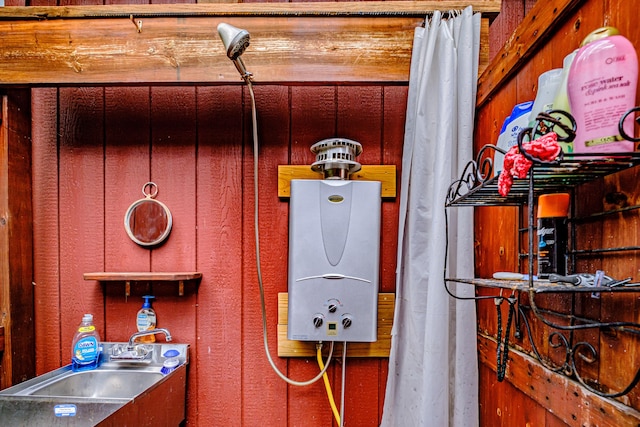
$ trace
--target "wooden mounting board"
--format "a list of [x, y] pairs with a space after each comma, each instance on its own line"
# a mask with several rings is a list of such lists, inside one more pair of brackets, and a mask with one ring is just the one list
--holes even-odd
[[[357, 180], [380, 181], [382, 185], [381, 188], [381, 198], [392, 198], [396, 197], [396, 169], [395, 165], [363, 165], [361, 170], [351, 175], [350, 179]], [[290, 183], [292, 179], [322, 179], [322, 175], [311, 170], [310, 166], [306, 165], [278, 165], [278, 196], [281, 198], [290, 198]]]
[[[370, 343], [349, 343], [347, 350], [347, 357], [389, 357], [391, 342], [391, 331], [393, 322], [395, 303], [395, 294], [391, 293], [380, 293], [378, 303], [378, 337], [376, 342]], [[312, 357], [316, 356], [316, 342], [294, 341], [287, 339], [288, 309], [288, 293], [278, 293], [278, 357]], [[339, 350], [336, 347], [334, 354]]]

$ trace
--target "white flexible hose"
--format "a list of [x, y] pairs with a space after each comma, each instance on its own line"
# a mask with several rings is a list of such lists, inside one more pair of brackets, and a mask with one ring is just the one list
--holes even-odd
[[256, 261], [258, 281], [260, 292], [262, 314], [264, 347], [267, 358], [272, 368], [279, 377], [288, 383], [295, 386], [307, 386], [312, 384], [321, 379], [324, 374], [327, 370], [330, 364], [334, 347], [334, 342], [330, 342], [330, 351], [324, 369], [315, 377], [307, 381], [296, 381], [289, 378], [278, 369], [273, 360], [270, 354], [268, 342], [267, 327], [266, 310], [260, 258], [259, 230], [258, 179], [258, 141], [256, 109], [255, 97], [249, 74], [245, 79], [251, 98], [254, 162], [254, 220], [255, 242]]

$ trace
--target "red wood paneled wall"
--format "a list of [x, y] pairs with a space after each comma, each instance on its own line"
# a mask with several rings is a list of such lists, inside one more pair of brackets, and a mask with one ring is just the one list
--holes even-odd
[[[124, 341], [135, 331], [135, 316], [147, 291], [146, 284], [132, 286], [132, 295], [126, 299], [123, 285], [101, 285], [83, 280], [83, 273], [97, 271], [201, 271], [204, 276], [197, 291], [188, 287], [181, 298], [173, 285], [151, 284], [159, 327], [169, 328], [175, 341], [191, 344], [191, 362], [188, 382], [188, 425], [211, 426], [330, 426], [334, 421], [321, 381], [305, 389], [288, 386], [271, 371], [262, 348], [262, 324], [254, 252], [253, 217], [253, 158], [250, 103], [247, 88], [239, 86], [179, 87], [40, 88], [33, 90], [33, 180], [37, 372], [42, 373], [69, 363], [72, 334], [83, 313], [93, 313], [103, 340]], [[364, 164], [393, 164], [400, 167], [407, 88], [395, 86], [261, 86], [256, 81], [259, 139], [261, 257], [266, 294], [271, 352], [282, 371], [296, 379], [309, 379], [319, 371], [314, 359], [281, 360], [276, 355], [277, 293], [287, 291], [288, 202], [277, 197], [277, 166], [281, 164], [311, 164], [314, 159], [308, 148], [320, 139], [339, 135], [361, 141], [364, 150], [358, 161]], [[387, 359], [353, 359], [347, 364], [345, 421], [351, 426], [375, 426], [380, 421], [387, 373]], [[150, 180], [159, 186], [158, 199], [167, 205], [173, 214], [173, 230], [165, 245], [151, 251], [130, 241], [123, 228], [123, 217], [129, 205], [142, 197], [142, 186]], [[381, 273], [382, 292], [394, 292], [398, 206], [394, 200], [383, 202]], [[335, 365], [328, 372], [339, 400], [341, 367]]]
[[[603, 400], [588, 407], [576, 405], [577, 400], [567, 399], [567, 388], [559, 386], [552, 387], [544, 380], [531, 374], [533, 370], [526, 366], [513, 366], [518, 363], [510, 359], [505, 382], [498, 383], [494, 365], [480, 363], [481, 425], [486, 426], [637, 425], [637, 418], [615, 418], [602, 409], [607, 403]], [[615, 26], [640, 49], [640, 30], [635, 3], [624, 0], [583, 0], [576, 12], [567, 18], [561, 27], [527, 64], [477, 112], [476, 147], [496, 142], [502, 122], [515, 104], [535, 98], [538, 75], [547, 70], [561, 67], [563, 58], [573, 50], [589, 32], [604, 25]], [[526, 271], [526, 262], [518, 267], [518, 208], [489, 208], [476, 208], [476, 276], [488, 278], [496, 271]], [[581, 374], [606, 391], [620, 390], [631, 381], [639, 363], [638, 339], [634, 335], [595, 330], [575, 333], [574, 342], [585, 340], [595, 346], [600, 356], [596, 363], [579, 366]], [[587, 294], [577, 297], [554, 295], [537, 301], [540, 307], [564, 311], [573, 308], [578, 316], [609, 321], [639, 322], [638, 295], [602, 295], [599, 300]], [[604, 220], [587, 221], [576, 229], [579, 248], [634, 246], [640, 245], [638, 210], [609, 216]], [[608, 203], [605, 196], [611, 192], [625, 195], [629, 206], [639, 205], [640, 197], [637, 184], [639, 173], [636, 169], [616, 174], [577, 189], [575, 211], [580, 217], [618, 207]], [[640, 279], [637, 252], [622, 254], [617, 253], [587, 258], [578, 264], [577, 271], [592, 273], [601, 268], [613, 277]], [[520, 0], [503, 0], [503, 10], [490, 29], [491, 49], [494, 56], [535, 2]], [[479, 343], [495, 341], [497, 328], [496, 309], [492, 300], [478, 303]], [[531, 333], [544, 358], [560, 363], [565, 350], [553, 350], [548, 340], [552, 330], [534, 319]], [[637, 387], [618, 401], [631, 408], [640, 409], [640, 392]], [[525, 332], [521, 340], [515, 339], [512, 330], [511, 343], [522, 351], [533, 352]], [[619, 414], [636, 412], [620, 405]], [[543, 405], [529, 396], [541, 393]], [[529, 377], [524, 378], [516, 373], [528, 372]], [[495, 343], [493, 346], [491, 358], [495, 359]], [[555, 405], [563, 411], [548, 410]], [[506, 308], [503, 312], [503, 323], [507, 315]]]

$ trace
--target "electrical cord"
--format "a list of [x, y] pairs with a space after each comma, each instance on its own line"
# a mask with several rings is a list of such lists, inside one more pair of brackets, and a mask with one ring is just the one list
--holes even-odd
[[264, 347], [268, 361], [276, 374], [287, 383], [296, 386], [307, 386], [312, 384], [319, 380], [326, 373], [332, 358], [334, 346], [334, 342], [330, 342], [330, 349], [325, 368], [315, 377], [307, 381], [298, 381], [290, 379], [278, 369], [273, 360], [269, 350], [267, 330], [266, 308], [260, 258], [259, 228], [258, 179], [258, 142], [256, 104], [250, 75], [243, 77], [248, 87], [251, 99], [252, 119], [252, 128], [254, 159], [254, 220], [255, 242], [256, 262], [258, 281], [260, 293], [262, 315]]

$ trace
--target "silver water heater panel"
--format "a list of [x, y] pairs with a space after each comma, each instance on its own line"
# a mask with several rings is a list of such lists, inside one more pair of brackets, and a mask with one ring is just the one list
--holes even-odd
[[381, 183], [375, 181], [325, 180], [292, 180], [290, 204], [288, 300], [288, 339], [306, 341], [328, 341], [373, 342], [377, 340], [377, 309], [379, 282]]

